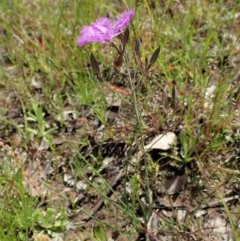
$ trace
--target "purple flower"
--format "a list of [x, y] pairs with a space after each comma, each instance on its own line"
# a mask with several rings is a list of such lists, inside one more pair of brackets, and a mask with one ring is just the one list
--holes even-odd
[[123, 28], [126, 27], [134, 15], [134, 10], [129, 10], [124, 12], [118, 17], [116, 19], [113, 26], [113, 31], [115, 36], [121, 33]]
[[104, 42], [109, 41], [114, 37], [120, 34], [122, 31], [128, 24], [132, 18], [134, 14], [134, 10], [130, 10], [124, 12], [113, 21], [111, 19], [107, 18], [100, 18], [88, 26], [83, 27], [77, 40], [77, 45], [81, 46], [87, 43], [92, 42]]

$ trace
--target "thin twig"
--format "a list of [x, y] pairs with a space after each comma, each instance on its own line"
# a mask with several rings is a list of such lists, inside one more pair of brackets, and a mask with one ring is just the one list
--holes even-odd
[[[89, 214], [82, 220], [87, 222], [93, 218], [94, 218], [94, 215], [101, 209], [104, 204], [104, 199], [102, 196], [100, 199], [94, 207], [89, 213]], [[113, 191], [117, 186], [119, 183], [119, 182], [122, 178], [124, 174], [123, 170], [120, 170], [118, 174], [114, 180], [111, 185], [107, 190], [105, 194], [108, 197], [110, 197], [113, 192]]]

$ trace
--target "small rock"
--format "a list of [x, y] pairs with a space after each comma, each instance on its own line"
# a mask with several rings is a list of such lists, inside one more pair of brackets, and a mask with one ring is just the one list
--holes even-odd
[[82, 181], [78, 181], [76, 184], [76, 187], [77, 191], [82, 191], [87, 189], [87, 184]]
[[148, 145], [144, 146], [144, 150], [146, 151], [154, 149], [164, 150], [168, 150], [170, 149], [176, 144], [177, 138], [176, 134], [172, 132], [168, 132], [165, 134], [161, 134], [155, 137]]

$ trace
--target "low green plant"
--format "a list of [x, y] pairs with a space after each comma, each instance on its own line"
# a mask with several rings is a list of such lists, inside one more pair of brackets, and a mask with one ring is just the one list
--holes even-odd
[[28, 195], [25, 188], [22, 183], [22, 178], [21, 171], [15, 172], [10, 165], [11, 164], [3, 165], [1, 163], [0, 171], [1, 175], [0, 180], [0, 189], [1, 195], [0, 210], [1, 228], [0, 235], [0, 239], [4, 241], [13, 240], [29, 240], [28, 238], [32, 231], [33, 231], [36, 220], [35, 217], [35, 212], [37, 207], [38, 201], [34, 198]]

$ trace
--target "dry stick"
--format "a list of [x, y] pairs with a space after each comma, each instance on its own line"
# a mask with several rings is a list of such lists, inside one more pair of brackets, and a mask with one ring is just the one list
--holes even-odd
[[[213, 201], [207, 204], [203, 204], [199, 206], [201, 207], [192, 208], [190, 211], [192, 213], [196, 211], [196, 210], [200, 210], [214, 208], [223, 206], [223, 202], [228, 203], [228, 202], [236, 200], [240, 198], [239, 195], [235, 195], [230, 197], [225, 198], [221, 201], [215, 200], [217, 201]], [[175, 209], [184, 210], [189, 209], [185, 206], [183, 205], [173, 205], [175, 206], [168, 205], [163, 205], [159, 204], [161, 205], [155, 205], [153, 208], [155, 209], [168, 210], [170, 211]], [[134, 157], [133, 155], [132, 162], [137, 162], [144, 156], [145, 152], [142, 150], [140, 150]]]
[[[239, 196], [237, 195], [236, 195], [229, 197], [225, 198], [221, 201], [216, 200], [211, 202], [207, 204], [200, 205], [200, 207], [197, 207], [190, 210], [190, 213], [192, 213], [196, 211], [197, 210], [209, 209], [223, 206], [223, 202], [227, 203], [231, 201], [233, 201], [239, 199]], [[154, 209], [159, 209], [164, 210], [171, 211], [175, 209], [182, 210], [186, 210], [187, 208], [186, 206], [182, 205], [158, 205], [154, 206]]]
[[[93, 216], [101, 209], [104, 204], [104, 200], [105, 199], [101, 198], [90, 212], [90, 213], [82, 220], [87, 222], [91, 219], [95, 217]], [[123, 170], [120, 170], [118, 174], [114, 180], [111, 185], [107, 190], [105, 195], [108, 197], [110, 197], [113, 191], [116, 187], [118, 185], [119, 181], [124, 175]]]
[[[209, 204], [205, 204], [201, 205], [199, 209], [208, 209], [212, 208], [219, 207], [223, 206], [224, 201], [225, 203], [239, 199], [239, 195], [235, 195], [230, 197], [225, 198], [224, 197], [222, 201], [218, 201], [218, 200], [210, 202]], [[192, 212], [197, 211], [195, 210], [199, 208], [196, 208], [191, 211]]]

